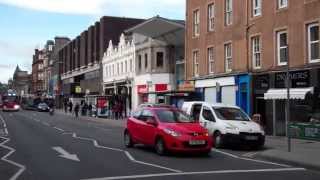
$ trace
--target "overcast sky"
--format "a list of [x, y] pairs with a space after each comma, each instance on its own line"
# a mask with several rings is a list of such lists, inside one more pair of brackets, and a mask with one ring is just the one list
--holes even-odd
[[146, 18], [150, 18], [157, 15], [168, 18], [177, 19], [185, 19], [185, 0], [0, 0], [0, 78], [0, 82], [7, 83], [8, 78], [12, 77], [16, 65], [19, 65], [21, 69], [31, 71], [32, 55], [35, 48], [40, 47], [49, 39], [53, 39], [56, 36], [66, 36], [72, 39], [104, 15], [125, 17]]

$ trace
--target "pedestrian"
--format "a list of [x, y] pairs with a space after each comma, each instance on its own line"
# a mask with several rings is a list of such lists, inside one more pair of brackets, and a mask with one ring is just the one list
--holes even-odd
[[113, 111], [114, 116], [115, 120], [118, 120], [118, 102], [115, 102], [115, 103], [112, 109]]
[[91, 102], [88, 107], [89, 115], [90, 116], [92, 116], [92, 107], [93, 109], [92, 104]]
[[65, 98], [64, 105], [64, 110], [66, 114], [68, 111], [68, 102]]
[[119, 113], [118, 111], [119, 115], [119, 119], [123, 119], [123, 112], [124, 108], [123, 107], [123, 103], [119, 103], [118, 105], [118, 109]]
[[76, 103], [74, 110], [75, 114], [75, 117], [78, 118], [79, 114], [80, 107], [79, 103]]
[[71, 113], [72, 115], [73, 105], [72, 101], [69, 101], [69, 113]]

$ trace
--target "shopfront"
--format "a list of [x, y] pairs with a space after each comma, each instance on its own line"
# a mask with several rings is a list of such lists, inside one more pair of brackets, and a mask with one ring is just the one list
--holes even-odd
[[239, 75], [235, 77], [236, 85], [237, 85], [236, 98], [236, 102], [237, 106], [238, 106], [249, 115], [251, 115], [251, 84], [250, 86], [251, 80], [251, 76], [247, 74], [242, 74], [244, 75]]
[[[267, 133], [273, 135], [282, 136], [286, 135], [286, 101], [287, 97], [286, 80], [286, 72], [277, 72], [266, 75], [262, 75], [254, 77], [254, 86], [259, 89], [254, 90], [255, 100], [255, 112], [256, 112], [262, 115], [262, 121], [264, 122], [267, 129]], [[318, 91], [319, 83], [318, 79], [319, 77], [319, 69], [306, 69], [308, 70], [290, 71], [290, 117], [290, 122], [309, 122], [312, 115], [318, 111], [319, 97], [319, 89]], [[265, 103], [263, 103], [261, 98], [262, 92]], [[269, 88], [267, 90], [267, 84], [270, 84]]]
[[204, 101], [211, 103], [222, 103], [230, 105], [236, 105], [236, 94], [237, 86], [236, 88], [235, 78], [232, 76], [228, 77], [224, 77], [211, 79], [197, 80], [195, 84], [196, 91], [202, 93], [203, 93]]

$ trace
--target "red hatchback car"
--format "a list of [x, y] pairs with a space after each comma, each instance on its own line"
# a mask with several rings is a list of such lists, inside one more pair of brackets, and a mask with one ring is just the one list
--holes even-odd
[[124, 141], [126, 147], [131, 147], [135, 144], [142, 144], [154, 147], [156, 151], [160, 156], [168, 152], [193, 152], [209, 154], [211, 152], [212, 144], [212, 139], [208, 135], [208, 131], [182, 111], [178, 109], [169, 107], [144, 107], [133, 113], [132, 117], [128, 118], [127, 123], [127, 127], [124, 132]]

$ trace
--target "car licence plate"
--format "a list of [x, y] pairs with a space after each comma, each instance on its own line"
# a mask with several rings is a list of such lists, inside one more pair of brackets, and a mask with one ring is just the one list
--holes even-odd
[[248, 140], [258, 140], [258, 136], [246, 136], [245, 139]]
[[189, 145], [204, 145], [206, 143], [205, 140], [190, 140], [189, 143]]

